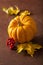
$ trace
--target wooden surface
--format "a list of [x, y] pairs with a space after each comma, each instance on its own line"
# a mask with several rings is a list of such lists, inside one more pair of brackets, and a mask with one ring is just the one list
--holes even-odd
[[0, 65], [43, 65], [43, 49], [42, 49], [37, 52], [36, 53], [33, 58], [30, 56], [23, 53], [19, 54], [15, 53], [17, 52], [13, 50], [12, 52], [6, 45], [6, 41], [8, 37], [7, 31], [7, 27], [11, 19], [15, 17], [14, 16], [10, 16], [4, 13], [2, 10], [3, 7], [8, 7], [13, 6], [13, 8], [16, 4], [21, 10], [28, 9], [31, 13], [32, 11], [32, 15], [31, 16], [35, 19], [37, 24], [38, 32], [35, 39], [32, 41], [37, 42], [43, 45], [43, 0], [0, 0]]

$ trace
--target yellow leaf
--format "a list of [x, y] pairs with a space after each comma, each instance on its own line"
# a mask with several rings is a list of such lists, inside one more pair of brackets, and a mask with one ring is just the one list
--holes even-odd
[[20, 9], [16, 6], [15, 5], [16, 10], [15, 8], [15, 14], [17, 15], [20, 11]]
[[3, 11], [8, 14], [8, 12], [7, 8], [3, 8]]
[[28, 43], [26, 49], [28, 54], [29, 54], [33, 57], [34, 52], [35, 50], [32, 45], [32, 44], [29, 43], [29, 45]]
[[14, 15], [14, 8], [12, 7], [10, 7], [6, 10], [8, 10], [8, 14], [12, 15], [13, 13]]
[[35, 49], [39, 49], [43, 47], [42, 46], [38, 44], [33, 44], [33, 46]]
[[9, 7], [7, 10], [7, 8], [3, 8], [3, 10], [6, 14], [13, 15], [13, 14], [17, 15], [20, 11], [20, 9], [16, 6], [15, 5], [15, 10], [13, 7]]
[[26, 50], [28, 54], [30, 54], [33, 58], [33, 56], [35, 52], [36, 51], [38, 51], [35, 49], [39, 49], [43, 47], [42, 46], [38, 44], [34, 44], [32, 42], [21, 44], [19, 44], [17, 46], [17, 50], [19, 54], [22, 50]]
[[34, 52], [35, 54], [36, 49], [38, 49], [42, 48], [42, 46], [38, 44], [34, 44], [30, 42], [29, 44], [28, 42], [26, 49], [28, 54], [29, 54], [33, 57]]
[[19, 53], [24, 49], [24, 45], [22, 44], [18, 44], [17, 47], [17, 52]]

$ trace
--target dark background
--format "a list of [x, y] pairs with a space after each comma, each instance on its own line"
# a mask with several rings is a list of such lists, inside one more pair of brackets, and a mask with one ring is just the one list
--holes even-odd
[[12, 16], [5, 14], [2, 10], [3, 7], [7, 7], [7, 8], [11, 6], [15, 7], [14, 6], [16, 5], [22, 10], [28, 9], [31, 13], [32, 11], [32, 15], [31, 16], [35, 19], [37, 24], [38, 32], [36, 36], [36, 39], [35, 37], [33, 41], [36, 42], [41, 43], [39, 44], [43, 45], [43, 0], [0, 0], [0, 65], [43, 65], [43, 49], [42, 49], [35, 53], [34, 57], [33, 58], [30, 56], [23, 53], [19, 54], [15, 53], [17, 52], [13, 50], [10, 50], [6, 45], [6, 40], [8, 39], [7, 28], [8, 24], [13, 17], [14, 19], [14, 16]]

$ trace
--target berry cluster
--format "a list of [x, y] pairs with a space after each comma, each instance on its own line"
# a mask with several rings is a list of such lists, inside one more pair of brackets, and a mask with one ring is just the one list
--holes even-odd
[[14, 49], [15, 43], [15, 42], [13, 38], [9, 38], [7, 41], [7, 45], [10, 49]]

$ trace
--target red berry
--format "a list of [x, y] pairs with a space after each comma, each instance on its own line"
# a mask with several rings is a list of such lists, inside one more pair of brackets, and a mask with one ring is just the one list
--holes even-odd
[[14, 47], [14, 45], [12, 43], [10, 46], [10, 49], [13, 49]]
[[7, 41], [7, 47], [8, 45], [10, 49], [13, 49], [15, 45], [14, 46], [15, 42], [13, 38], [9, 38]]

